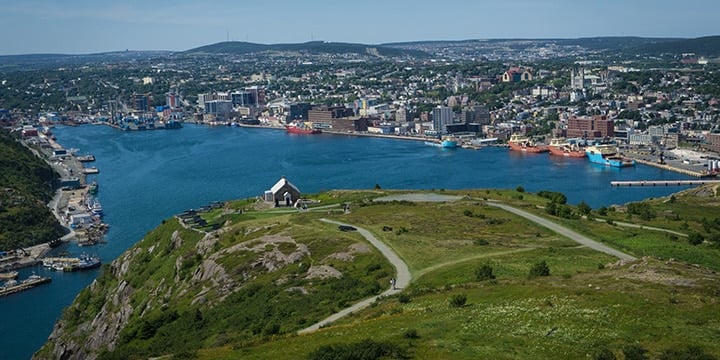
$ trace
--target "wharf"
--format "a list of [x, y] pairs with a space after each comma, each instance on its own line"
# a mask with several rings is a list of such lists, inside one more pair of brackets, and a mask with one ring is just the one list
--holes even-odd
[[720, 184], [720, 180], [642, 180], [640, 181], [611, 181], [611, 186], [618, 187], [644, 187], [667, 186], [688, 186], [697, 185], [716, 184]]
[[51, 278], [47, 277], [43, 277], [35, 276], [34, 279], [31, 275], [31, 278], [26, 279], [21, 282], [14, 285], [0, 287], [0, 297], [8, 295], [30, 289], [35, 287], [39, 285], [45, 284], [51, 282]]
[[645, 157], [641, 157], [636, 154], [631, 153], [629, 154], [624, 154], [637, 162], [636, 163], [650, 166], [682, 174], [699, 178], [706, 178], [716, 176], [704, 169], [700, 170], [695, 170], [699, 167], [704, 167], [700, 165], [683, 164], [682, 161], [676, 160], [669, 160], [661, 163], [656, 159], [651, 160]]

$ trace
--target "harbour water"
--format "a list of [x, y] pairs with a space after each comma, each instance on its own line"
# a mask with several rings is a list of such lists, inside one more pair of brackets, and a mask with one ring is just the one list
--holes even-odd
[[[613, 188], [609, 182], [615, 180], [676, 180], [690, 177], [643, 165], [620, 169], [590, 164], [586, 159], [571, 159], [539, 154], [522, 154], [495, 147], [480, 150], [448, 149], [426, 146], [423, 142], [333, 135], [293, 135], [277, 130], [227, 127], [213, 128], [189, 124], [176, 131], [141, 131], [125, 132], [104, 126], [57, 127], [53, 131], [59, 143], [94, 155], [100, 173], [89, 178], [96, 179], [101, 189], [97, 196], [103, 205], [106, 221], [110, 226], [106, 243], [86, 248], [70, 243], [57, 250], [76, 255], [84, 252], [99, 256], [106, 262], [113, 260], [166, 218], [190, 208], [196, 208], [214, 201], [259, 196], [284, 175], [306, 194], [333, 189], [371, 189], [377, 184], [386, 189], [424, 189], [515, 188], [522, 185], [526, 191], [552, 190], [565, 193], [570, 203], [588, 202], [593, 208], [666, 195], [682, 189], [677, 187]], [[93, 281], [98, 270], [68, 273], [46, 271], [41, 267], [21, 270], [20, 278], [26, 278], [32, 271], [53, 279], [50, 284], [0, 299], [0, 310], [4, 317], [0, 324], [0, 359], [27, 359], [45, 342], [63, 308], [70, 304], [79, 291]]]

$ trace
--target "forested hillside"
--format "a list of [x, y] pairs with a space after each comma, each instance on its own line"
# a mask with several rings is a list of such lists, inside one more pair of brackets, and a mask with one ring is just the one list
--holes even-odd
[[53, 193], [53, 186], [57, 175], [50, 166], [17, 141], [13, 134], [4, 129], [0, 129], [0, 250], [8, 250], [50, 241], [62, 235], [64, 231], [46, 205]]

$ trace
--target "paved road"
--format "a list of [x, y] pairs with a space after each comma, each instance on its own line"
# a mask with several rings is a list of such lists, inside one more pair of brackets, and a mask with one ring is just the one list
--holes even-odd
[[616, 257], [622, 260], [636, 260], [636, 258], [632, 256], [595, 241], [587, 237], [558, 224], [528, 212], [500, 203], [488, 201], [488, 205], [497, 207], [525, 218], [537, 224], [547, 228], [559, 234], [590, 248]]
[[387, 296], [397, 294], [409, 285], [411, 279], [411, 275], [406, 263], [389, 247], [384, 243], [375, 238], [374, 235], [367, 230], [356, 226], [326, 219], [321, 219], [321, 221], [338, 225], [352, 226], [386, 257], [393, 265], [397, 271], [395, 288], [390, 288], [381, 294], [361, 301], [332, 315], [309, 327], [298, 331], [298, 334], [304, 334], [316, 331], [322, 327], [352, 313], [368, 307], [380, 296]]

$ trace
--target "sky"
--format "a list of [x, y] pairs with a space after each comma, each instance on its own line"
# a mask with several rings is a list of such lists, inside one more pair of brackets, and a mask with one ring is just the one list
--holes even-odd
[[314, 40], [376, 44], [405, 41], [510, 38], [568, 38], [604, 36], [680, 37], [689, 38], [720, 34], [716, 19], [720, 9], [720, 0], [465, 0], [439, 1], [413, 0], [361, 0], [357, 1], [329, 0], [212, 0], [2, 0], [0, 10], [0, 55], [40, 53], [81, 54], [125, 50], [167, 50], [180, 51], [227, 40], [244, 41], [267, 44], [304, 42]]

